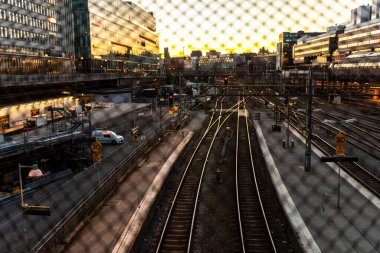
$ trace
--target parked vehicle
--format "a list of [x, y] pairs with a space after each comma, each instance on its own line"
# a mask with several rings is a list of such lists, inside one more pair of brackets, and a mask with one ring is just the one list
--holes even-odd
[[109, 130], [96, 130], [92, 132], [92, 137], [99, 141], [100, 143], [105, 144], [120, 144], [124, 142], [124, 137], [120, 135], [118, 135], [114, 132]]

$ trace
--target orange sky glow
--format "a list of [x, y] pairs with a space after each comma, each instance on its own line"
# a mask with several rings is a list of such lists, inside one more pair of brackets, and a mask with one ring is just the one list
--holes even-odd
[[370, 4], [371, 0], [247, 0], [171, 0], [167, 1], [149, 0], [135, 0], [134, 2], [149, 11], [153, 11], [157, 21], [157, 30], [160, 35], [160, 53], [167, 46], [172, 56], [190, 55], [191, 51], [198, 49], [205, 51], [212, 49], [226, 53], [257, 52], [259, 47], [265, 47], [275, 51], [279, 34], [284, 31], [295, 32], [301, 30], [313, 32], [325, 31], [327, 27], [345, 22], [350, 19], [350, 10], [360, 5]]

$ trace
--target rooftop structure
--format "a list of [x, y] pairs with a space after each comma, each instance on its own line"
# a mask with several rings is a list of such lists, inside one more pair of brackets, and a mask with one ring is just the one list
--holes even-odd
[[365, 22], [371, 20], [371, 13], [372, 7], [368, 5], [367, 6], [363, 5], [351, 10], [351, 24], [354, 25]]

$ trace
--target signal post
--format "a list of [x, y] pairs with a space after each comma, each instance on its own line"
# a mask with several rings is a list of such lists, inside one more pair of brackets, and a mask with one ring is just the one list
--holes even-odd
[[340, 133], [335, 136], [336, 148], [336, 156], [322, 157], [320, 159], [321, 162], [333, 162], [338, 163], [338, 176], [337, 197], [337, 208], [339, 211], [340, 207], [340, 179], [341, 177], [340, 172], [341, 168], [340, 163], [343, 162], [356, 162], [358, 161], [358, 157], [349, 156], [345, 156], [345, 150], [344, 145], [346, 142], [346, 135]]
[[102, 147], [101, 143], [98, 141], [96, 140], [91, 143], [91, 147], [92, 159], [94, 163], [94, 167], [98, 168], [97, 169], [97, 178], [98, 184], [100, 180], [99, 175], [99, 167], [101, 167], [101, 163], [102, 155], [101, 156]]

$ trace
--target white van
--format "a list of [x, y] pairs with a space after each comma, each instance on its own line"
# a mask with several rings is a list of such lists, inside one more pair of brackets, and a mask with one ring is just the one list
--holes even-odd
[[109, 130], [96, 130], [92, 132], [92, 137], [99, 141], [100, 143], [105, 144], [119, 144], [124, 142], [124, 137], [120, 135], [118, 135], [114, 132]]

